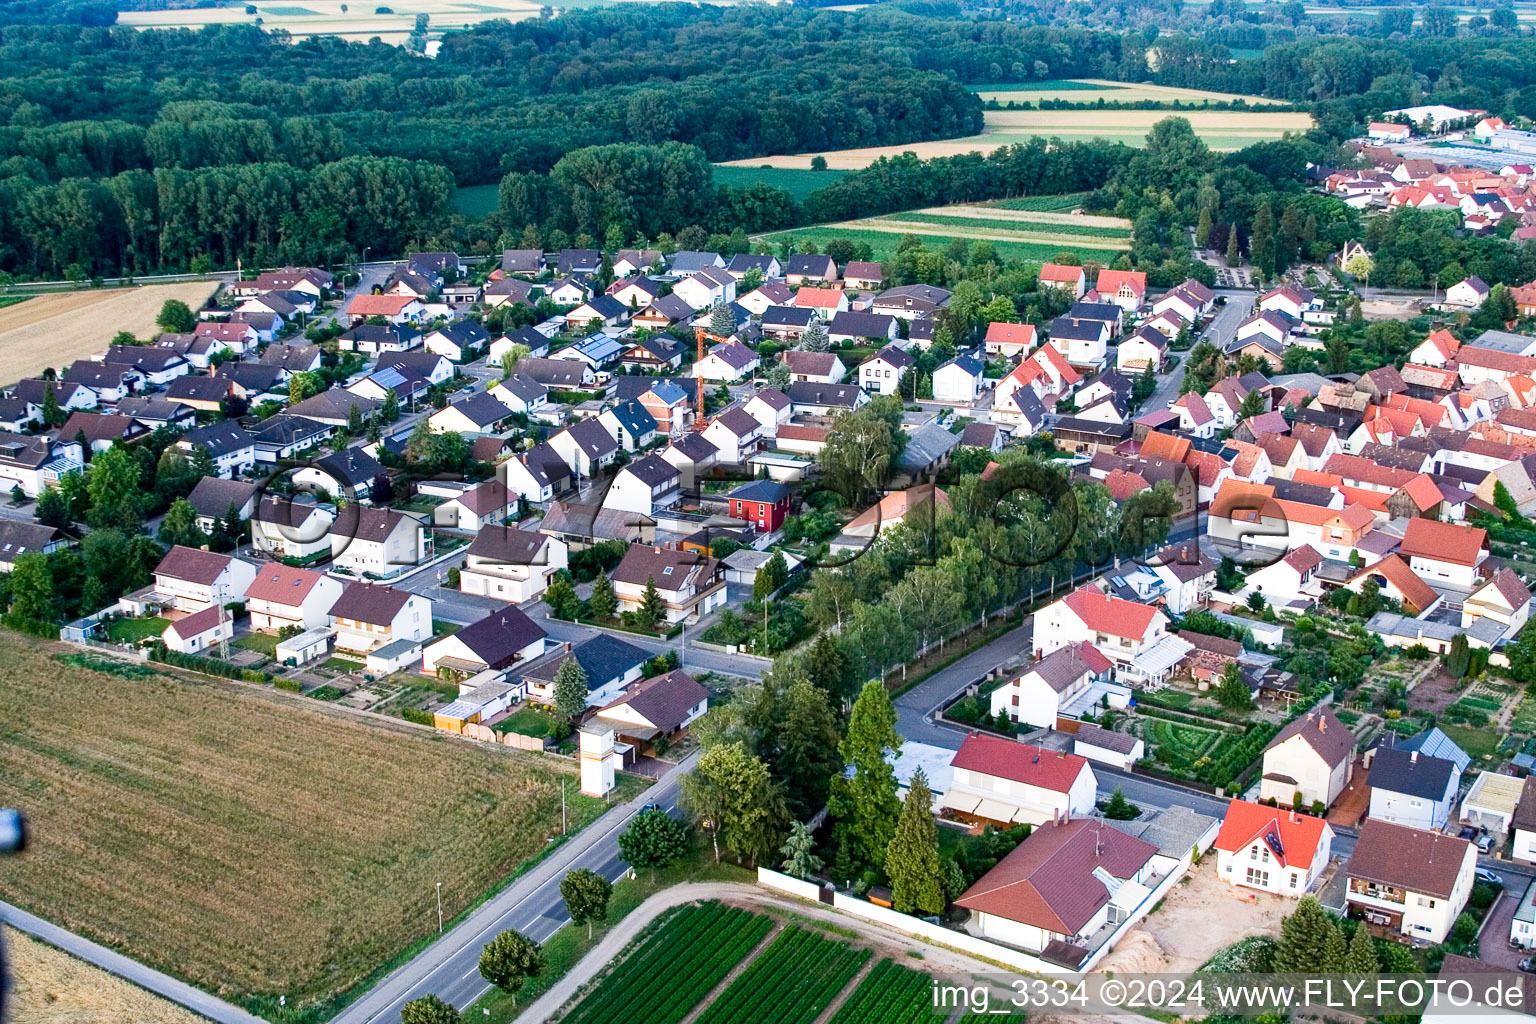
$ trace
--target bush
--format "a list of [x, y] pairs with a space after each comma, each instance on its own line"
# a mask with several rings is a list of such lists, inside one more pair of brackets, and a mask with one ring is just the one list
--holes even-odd
[[401, 717], [407, 721], [417, 724], [431, 726], [435, 724], [434, 716], [431, 713], [419, 708], [406, 708], [401, 711]]
[[185, 654], [171, 651], [161, 643], [157, 643], [149, 648], [149, 656], [151, 660], [210, 675], [237, 680], [266, 683], [270, 678], [266, 673], [249, 670], [219, 659]]
[[60, 633], [59, 627], [52, 623], [37, 619], [8, 614], [0, 618], [0, 623], [12, 630], [43, 639], [58, 640]]
[[297, 681], [286, 678], [276, 678], [273, 684], [275, 688], [282, 690], [296, 693], [301, 692], [301, 686]]

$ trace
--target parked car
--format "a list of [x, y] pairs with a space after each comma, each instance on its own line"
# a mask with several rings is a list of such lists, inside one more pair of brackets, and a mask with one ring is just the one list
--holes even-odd
[[1459, 838], [1466, 840], [1474, 839], [1478, 834], [1477, 829], [1470, 826], [1464, 826], [1459, 833]]
[[1520, 971], [1531, 973], [1536, 973], [1536, 963], [1532, 963], [1534, 958], [1527, 958], [1520, 961], [1518, 966]]
[[1477, 868], [1475, 874], [1478, 881], [1498, 886], [1502, 888], [1504, 884], [1502, 876], [1492, 871], [1485, 868]]
[[1479, 837], [1475, 843], [1480, 852], [1486, 854], [1492, 851], [1494, 843], [1493, 837], [1484, 835]]

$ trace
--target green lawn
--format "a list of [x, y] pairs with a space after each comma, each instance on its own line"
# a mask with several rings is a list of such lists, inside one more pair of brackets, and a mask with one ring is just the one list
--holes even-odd
[[552, 736], [558, 723], [554, 716], [534, 709], [525, 707], [513, 713], [493, 726], [493, 731], [499, 734], [512, 733], [538, 738]]
[[1498, 733], [1491, 729], [1482, 729], [1459, 725], [1442, 723], [1439, 727], [1447, 736], [1475, 760], [1485, 755], [1491, 755], [1496, 752], [1500, 737]]
[[499, 200], [499, 185], [478, 185], [456, 188], [451, 198], [455, 212], [471, 218], [481, 218], [492, 212], [497, 208]]
[[[893, 259], [903, 234], [863, 229], [850, 229], [832, 226], [816, 226], [777, 232], [758, 237], [764, 240], [775, 241], [790, 236], [801, 242], [815, 243], [820, 248], [833, 239], [845, 239], [856, 244], [867, 243], [875, 260]], [[1000, 259], [1039, 263], [1052, 262], [1059, 253], [1071, 252], [1084, 262], [1105, 262], [1112, 250], [1073, 247], [1069, 244], [1012, 242], [987, 240]], [[942, 250], [954, 239], [941, 235], [915, 235], [928, 250]], [[974, 245], [975, 239], [965, 239]]]
[[1152, 745], [1169, 747], [1176, 757], [1191, 760], [1206, 754], [1222, 736], [1219, 731], [1190, 724], [1179, 723], [1153, 718], [1148, 724], [1146, 738]]
[[443, 637], [451, 635], [457, 632], [462, 628], [459, 624], [441, 620], [433, 619], [432, 623], [434, 639], [439, 639]]
[[352, 672], [364, 668], [364, 663], [347, 657], [333, 656], [325, 661], [322, 667], [330, 670], [342, 672]]
[[803, 168], [780, 168], [716, 165], [713, 169], [713, 178], [716, 184], [743, 187], [759, 182], [774, 187], [782, 188], [790, 192], [796, 200], [803, 201], [811, 192], [835, 182], [847, 174], [847, 170], [815, 170]]
[[275, 658], [278, 639], [275, 635], [260, 633], [252, 633], [235, 641], [234, 646], [241, 649], [253, 651]]
[[160, 637], [171, 623], [169, 619], [158, 617], [135, 619], [119, 619], [112, 622], [107, 628], [107, 636], [110, 641], [122, 643], [137, 643], [143, 640]]

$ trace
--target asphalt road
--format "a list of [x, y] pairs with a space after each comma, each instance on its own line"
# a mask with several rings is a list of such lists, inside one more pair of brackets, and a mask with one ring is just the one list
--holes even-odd
[[[1221, 350], [1232, 340], [1238, 327], [1252, 311], [1256, 296], [1251, 290], [1218, 290], [1217, 295], [1226, 297], [1226, 303], [1217, 311], [1200, 338], [1212, 342]], [[1187, 353], [1181, 353], [1178, 365], [1169, 373], [1159, 379], [1157, 388], [1142, 408], [1147, 411], [1165, 408], [1178, 398], [1187, 367]]]
[[630, 817], [652, 800], [671, 813], [677, 805], [681, 776], [693, 767], [694, 754], [635, 800], [616, 808], [564, 844], [561, 849], [378, 984], [370, 992], [333, 1018], [331, 1024], [398, 1024], [403, 1004], [431, 992], [462, 1010], [491, 988], [479, 974], [478, 963], [483, 945], [510, 927], [542, 943], [569, 921], [559, 891], [559, 882], [570, 869], [589, 868], [615, 881], [629, 870], [618, 856], [617, 836], [624, 831]]

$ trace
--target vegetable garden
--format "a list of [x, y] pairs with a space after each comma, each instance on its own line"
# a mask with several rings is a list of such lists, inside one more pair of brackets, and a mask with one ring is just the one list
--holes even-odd
[[933, 1006], [932, 979], [886, 959], [880, 961], [849, 996], [831, 1019], [829, 1024], [940, 1024], [948, 1015], [948, 1009], [936, 1012]]
[[[767, 917], [714, 902], [685, 906], [651, 928], [636, 949], [565, 1018], [566, 1024], [596, 1024], [619, 1020], [632, 1024], [676, 1024], [762, 940], [771, 925]], [[658, 993], [657, 979], [666, 978], [667, 986]]]

